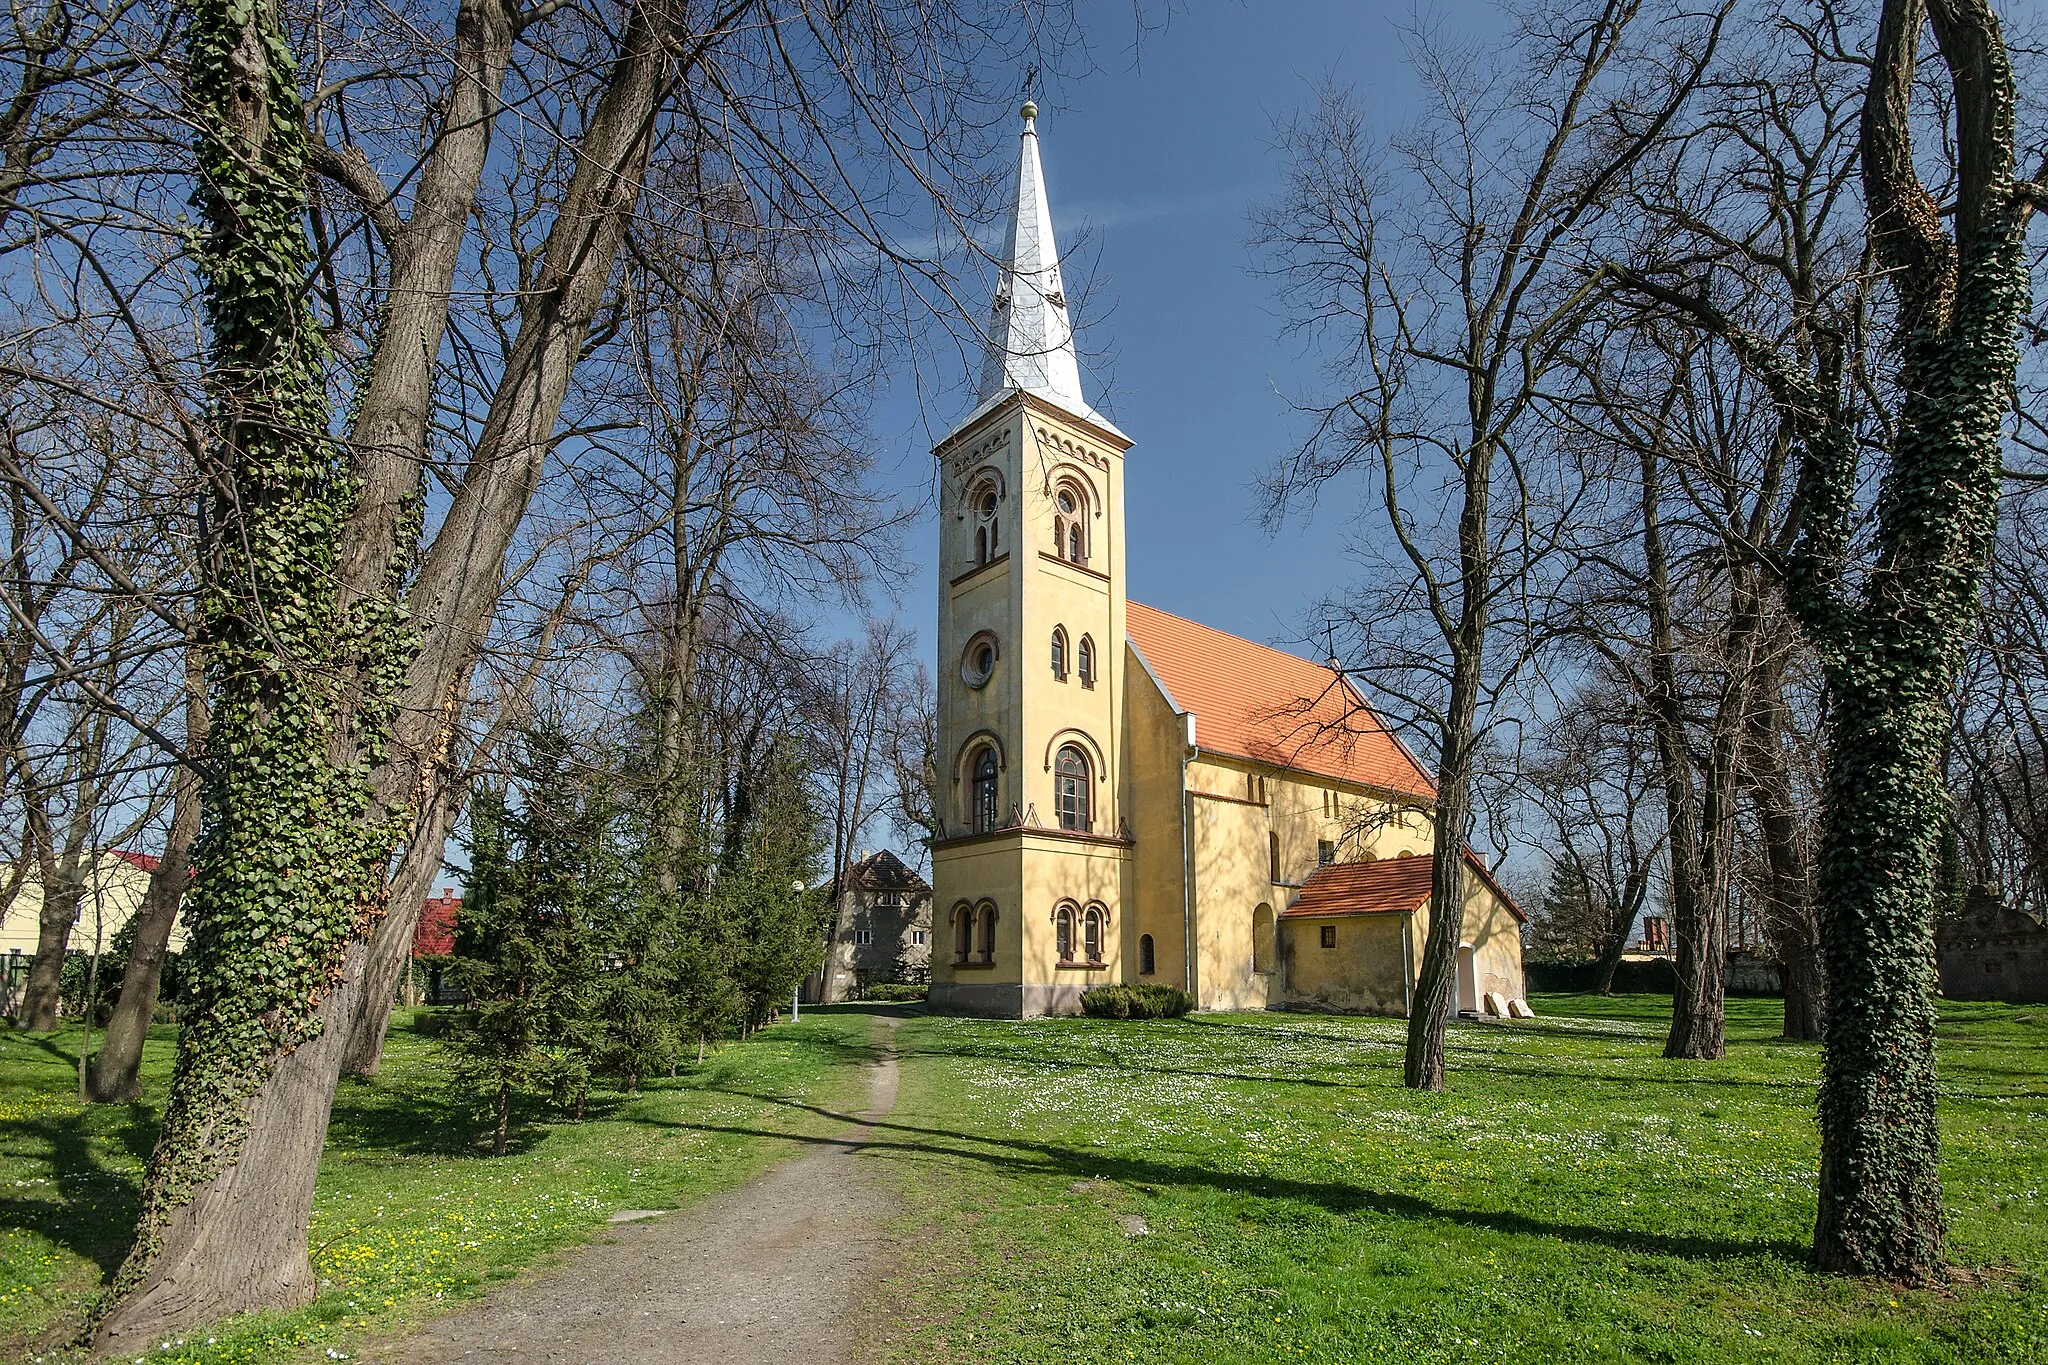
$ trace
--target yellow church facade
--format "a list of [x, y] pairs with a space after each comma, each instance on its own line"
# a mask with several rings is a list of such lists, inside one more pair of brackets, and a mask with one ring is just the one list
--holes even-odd
[[[1083, 991], [1108, 982], [1157, 982], [1185, 987], [1201, 1009], [1310, 1008], [1406, 1014], [1426, 928], [1434, 788], [1428, 775], [1337, 671], [1127, 600], [1124, 529], [1126, 437], [1084, 401], [1041, 170], [1034, 107], [1027, 103], [1011, 229], [975, 408], [935, 450], [940, 472], [937, 735], [939, 836], [933, 841], [934, 935], [931, 1000], [936, 1008], [1010, 1018], [1076, 1012]], [[1523, 996], [1518, 908], [1468, 853], [1458, 1005], [1477, 1013]]]

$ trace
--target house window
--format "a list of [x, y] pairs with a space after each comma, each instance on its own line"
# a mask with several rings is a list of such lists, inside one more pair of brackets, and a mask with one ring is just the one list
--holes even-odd
[[1336, 945], [1336, 925], [1327, 925], [1320, 926], [1320, 946], [1325, 949], [1333, 949]]
[[911, 941], [913, 946], [924, 946], [928, 943], [929, 937], [928, 931], [922, 929], [912, 930]]
[[971, 500], [975, 520], [974, 541], [974, 565], [980, 566], [991, 562], [999, 553], [999, 524], [997, 518], [999, 498], [996, 488], [984, 484]]
[[1087, 833], [1092, 829], [1090, 800], [1091, 796], [1089, 763], [1085, 754], [1078, 746], [1069, 744], [1059, 750], [1055, 766], [1056, 804], [1060, 829]]
[[1270, 973], [1273, 969], [1274, 947], [1274, 913], [1270, 905], [1261, 903], [1254, 911], [1252, 923], [1253, 972], [1258, 973]]
[[969, 688], [979, 689], [985, 686], [991, 678], [1000, 654], [995, 637], [987, 632], [981, 632], [971, 639], [963, 652], [960, 669], [962, 680]]
[[1105, 912], [1100, 906], [1090, 906], [1085, 912], [1083, 918], [1083, 943], [1087, 962], [1099, 965], [1103, 960], [1103, 953]]
[[1074, 962], [1074, 941], [1075, 931], [1074, 912], [1071, 906], [1064, 904], [1056, 908], [1054, 917], [1057, 958], [1062, 964]]
[[1077, 491], [1070, 487], [1063, 487], [1055, 494], [1054, 545], [1055, 554], [1075, 564], [1085, 564], [1087, 560], [1084, 523], [1084, 503]]
[[872, 946], [874, 939], [873, 929], [862, 928], [853, 931], [853, 943], [857, 946]]
[[972, 907], [962, 901], [953, 911], [955, 938], [955, 963], [964, 963], [968, 961], [972, 952], [975, 914]]
[[1280, 842], [1277, 832], [1269, 832], [1269, 879], [1277, 884], [1281, 880], [1280, 869]]
[[1084, 688], [1092, 688], [1095, 684], [1096, 678], [1093, 641], [1089, 636], [1083, 636], [1078, 645], [1078, 655], [1077, 670], [1080, 683]]
[[1138, 950], [1138, 970], [1140, 975], [1153, 975], [1156, 969], [1155, 947], [1153, 937], [1148, 934], [1140, 936]]
[[993, 963], [995, 954], [995, 937], [997, 918], [997, 910], [993, 902], [985, 901], [981, 904], [979, 913], [980, 925], [980, 961], [985, 964]]
[[1335, 861], [1336, 846], [1333, 840], [1319, 840], [1317, 847], [1317, 858], [1318, 866], [1327, 866]]
[[1056, 626], [1051, 636], [1051, 656], [1052, 674], [1056, 680], [1064, 681], [1067, 675], [1067, 662], [1068, 650], [1067, 637], [1063, 627]]
[[998, 760], [993, 747], [983, 746], [974, 760], [972, 780], [972, 821], [975, 832], [984, 833], [998, 828]]

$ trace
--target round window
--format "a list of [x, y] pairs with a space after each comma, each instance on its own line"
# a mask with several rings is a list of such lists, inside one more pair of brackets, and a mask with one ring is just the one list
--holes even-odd
[[997, 508], [997, 496], [993, 490], [988, 490], [983, 493], [976, 504], [979, 515], [985, 518], [994, 516]]
[[1063, 489], [1057, 494], [1056, 503], [1059, 511], [1063, 514], [1071, 516], [1075, 513], [1077, 506], [1075, 499], [1071, 492]]
[[984, 635], [971, 640], [962, 658], [961, 669], [962, 680], [970, 687], [977, 688], [985, 686], [992, 676], [998, 655], [994, 638]]

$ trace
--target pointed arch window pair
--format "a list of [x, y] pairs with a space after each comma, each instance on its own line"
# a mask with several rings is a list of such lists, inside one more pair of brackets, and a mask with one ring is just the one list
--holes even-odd
[[1051, 667], [1054, 680], [1065, 681], [1068, 676], [1070, 657], [1082, 687], [1093, 688], [1096, 678], [1095, 647], [1091, 637], [1084, 635], [1075, 649], [1070, 652], [1068, 637], [1063, 626], [1056, 626], [1051, 637]]
[[992, 563], [1000, 554], [1000, 491], [994, 479], [985, 479], [975, 485], [969, 495], [968, 506], [973, 525], [972, 540], [972, 568]]
[[1070, 966], [1078, 962], [1093, 965], [1102, 964], [1108, 916], [1107, 908], [1096, 902], [1091, 902], [1085, 910], [1069, 899], [1056, 906], [1054, 914], [1055, 946], [1059, 962]]
[[1086, 497], [1073, 485], [1062, 485], [1055, 494], [1054, 551], [1061, 558], [1078, 565], [1087, 565]]
[[994, 962], [997, 909], [992, 900], [985, 899], [973, 905], [965, 901], [957, 903], [952, 913], [955, 941], [955, 964], [964, 964], [974, 961], [984, 965]]

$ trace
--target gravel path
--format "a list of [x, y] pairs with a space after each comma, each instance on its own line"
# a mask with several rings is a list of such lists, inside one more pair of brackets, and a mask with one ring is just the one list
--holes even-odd
[[408, 1341], [363, 1349], [358, 1359], [392, 1365], [468, 1360], [686, 1365], [831, 1365], [848, 1360], [845, 1326], [885, 1247], [880, 1227], [889, 1199], [855, 1157], [873, 1122], [889, 1113], [897, 1094], [897, 1065], [892, 1041], [871, 1074], [869, 1108], [841, 1138], [776, 1167], [749, 1184], [672, 1213], [623, 1223], [611, 1234], [464, 1311], [437, 1320]]

